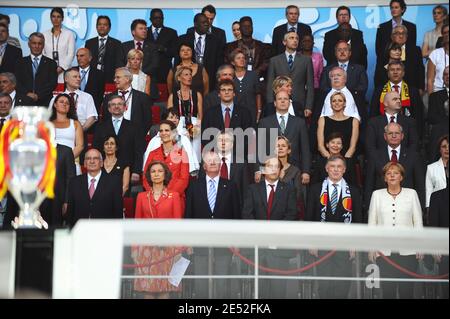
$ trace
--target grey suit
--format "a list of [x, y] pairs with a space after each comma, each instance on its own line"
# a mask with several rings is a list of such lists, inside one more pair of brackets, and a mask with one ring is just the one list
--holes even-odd
[[[278, 128], [278, 135], [283, 135], [288, 138], [291, 144], [291, 154], [289, 160], [290, 163], [300, 168], [302, 173], [310, 173], [311, 159], [307, 127], [304, 119], [290, 115], [289, 116], [284, 134], [281, 133], [281, 129], [276, 114], [260, 119], [258, 127], [258, 134], [266, 134], [257, 138], [267, 141], [265, 154], [269, 154], [273, 155], [274, 149], [270, 149], [270, 128]], [[265, 132], [260, 129], [266, 129]], [[259, 154], [264, 152], [258, 151]], [[260, 159], [260, 163], [262, 163], [262, 159]], [[274, 144], [276, 146], [276, 139]]]
[[304, 108], [312, 109], [314, 96], [314, 87], [313, 78], [314, 72], [311, 58], [297, 53], [295, 56], [292, 70], [289, 70], [288, 61], [285, 52], [272, 58], [270, 60], [267, 76], [267, 88], [266, 93], [268, 103], [273, 102], [274, 98], [272, 87], [272, 83], [276, 77], [282, 75], [288, 76], [293, 80], [292, 100], [300, 102]]

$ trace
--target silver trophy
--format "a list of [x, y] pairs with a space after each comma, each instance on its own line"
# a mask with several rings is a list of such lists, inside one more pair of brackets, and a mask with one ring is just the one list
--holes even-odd
[[9, 155], [9, 166], [11, 175], [8, 181], [8, 188], [16, 200], [20, 208], [19, 217], [12, 222], [13, 228], [48, 228], [48, 224], [43, 219], [38, 209], [43, 200], [47, 197], [46, 192], [39, 185], [46, 170], [46, 165], [49, 165], [48, 160], [49, 144], [39, 136], [38, 129], [39, 125], [45, 125], [49, 134], [49, 139], [54, 149], [54, 131], [52, 123], [47, 121], [50, 115], [50, 111], [45, 107], [15, 107], [12, 113], [12, 118], [20, 121], [19, 132], [19, 137], [13, 140], [10, 144], [8, 149]]

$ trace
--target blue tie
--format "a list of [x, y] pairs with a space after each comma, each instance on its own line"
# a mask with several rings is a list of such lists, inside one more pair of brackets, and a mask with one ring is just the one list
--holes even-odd
[[347, 64], [341, 63], [340, 67], [346, 71], [347, 68]]
[[119, 128], [119, 119], [113, 119], [113, 124], [116, 136], [117, 134], [118, 136]]
[[81, 70], [81, 80], [80, 87], [81, 91], [84, 91], [86, 86], [87, 82], [86, 76], [87, 72], [86, 70]]
[[332, 214], [334, 215], [335, 213], [338, 201], [338, 195], [337, 184], [332, 184], [334, 188], [333, 192], [331, 196], [331, 206]]
[[159, 33], [157, 28], [155, 28], [153, 32], [153, 36], [155, 41], [158, 39]]
[[201, 52], [202, 46], [202, 36], [200, 36], [197, 41], [195, 49], [195, 52], [197, 56], [198, 57], [202, 56], [202, 50]]
[[292, 70], [293, 66], [293, 57], [291, 53], [288, 57], [288, 62], [289, 70]]
[[211, 179], [210, 181], [209, 179], [209, 185], [208, 200], [211, 211], [212, 213], [214, 210], [216, 199], [216, 194], [215, 181]]
[[37, 72], [39, 64], [39, 60], [38, 57], [34, 57], [33, 60], [32, 65], [33, 77], [34, 79]]

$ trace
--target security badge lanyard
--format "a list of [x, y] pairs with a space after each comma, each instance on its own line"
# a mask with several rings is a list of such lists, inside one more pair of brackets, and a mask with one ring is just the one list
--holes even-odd
[[59, 55], [58, 51], [59, 45], [59, 41], [61, 34], [61, 33], [57, 36], [56, 49], [55, 51], [55, 47], [54, 38], [55, 38], [53, 34], [53, 28], [52, 30], [52, 47], [53, 49], [52, 53], [53, 59], [58, 65], [59, 67]]

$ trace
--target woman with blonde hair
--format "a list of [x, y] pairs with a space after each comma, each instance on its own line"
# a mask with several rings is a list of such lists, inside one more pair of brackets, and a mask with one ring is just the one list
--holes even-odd
[[[304, 107], [301, 103], [296, 101], [292, 101], [291, 97], [292, 95], [293, 83], [292, 79], [288, 76], [281, 75], [283, 76], [278, 76], [273, 80], [272, 89], [275, 97], [278, 92], [283, 91], [287, 92], [290, 98], [290, 103], [288, 113], [293, 116], [297, 116], [304, 117]], [[264, 111], [263, 117], [267, 117], [267, 116], [275, 114], [275, 107], [273, 102], [266, 104]]]
[[132, 86], [133, 89], [143, 92], [150, 95], [151, 91], [151, 77], [143, 72], [141, 69], [144, 56], [143, 52], [141, 50], [133, 49], [128, 52], [127, 57], [127, 67], [133, 75]]

